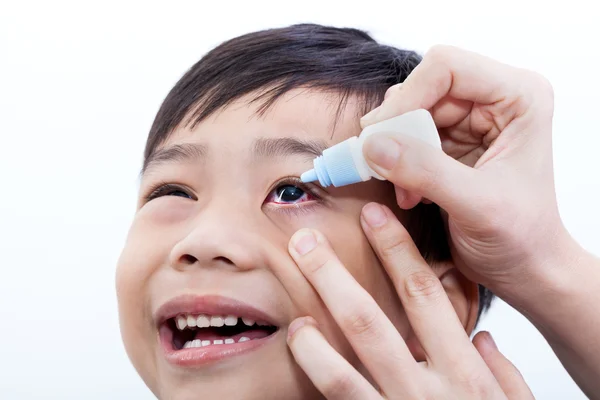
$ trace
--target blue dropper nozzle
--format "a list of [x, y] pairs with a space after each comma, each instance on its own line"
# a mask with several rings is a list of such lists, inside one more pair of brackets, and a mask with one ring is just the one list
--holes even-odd
[[301, 181], [305, 183], [313, 182], [318, 180], [318, 177], [315, 169], [311, 169], [311, 170], [304, 172], [300, 177]]
[[356, 136], [335, 145], [325, 150], [322, 155], [314, 159], [313, 164], [314, 168], [302, 174], [300, 178], [304, 183], [318, 181], [322, 187], [327, 187], [332, 185], [336, 187], [343, 186], [353, 183], [362, 182], [361, 177], [354, 163], [351, 148], [351, 141], [356, 140]]

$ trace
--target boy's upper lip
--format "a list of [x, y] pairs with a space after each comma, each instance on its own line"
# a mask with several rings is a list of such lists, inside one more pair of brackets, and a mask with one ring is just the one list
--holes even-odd
[[186, 294], [177, 296], [160, 306], [154, 313], [154, 320], [157, 326], [180, 314], [188, 314], [227, 315], [232, 315], [249, 318], [258, 321], [263, 321], [272, 326], [278, 326], [274, 317], [270, 315], [266, 312], [239, 300], [215, 295], [205, 295]]

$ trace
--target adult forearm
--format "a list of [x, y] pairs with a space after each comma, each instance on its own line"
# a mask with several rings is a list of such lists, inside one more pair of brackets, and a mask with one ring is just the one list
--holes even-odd
[[600, 399], [600, 260], [580, 247], [574, 241], [570, 241], [551, 262], [547, 262], [545, 270], [549, 272], [539, 281], [529, 283], [529, 295], [522, 301], [515, 301], [515, 307], [520, 311], [537, 327], [547, 340], [564, 366], [581, 389], [592, 399]]

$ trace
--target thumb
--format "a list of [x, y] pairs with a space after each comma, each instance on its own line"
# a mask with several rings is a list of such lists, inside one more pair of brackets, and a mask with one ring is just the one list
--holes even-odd
[[467, 166], [449, 156], [441, 150], [421, 140], [405, 135], [392, 135], [379, 134], [368, 137], [365, 141], [363, 151], [366, 161], [373, 170], [395, 185], [400, 187], [411, 193], [415, 193], [434, 202], [448, 212], [452, 217], [465, 223], [479, 221], [489, 213], [481, 199], [491, 196], [493, 188], [481, 171]]
[[483, 331], [477, 334], [473, 339], [473, 343], [484, 360], [507, 397], [509, 400], [520, 399], [534, 399], [534, 396], [518, 370], [506, 357], [500, 353], [490, 333]]

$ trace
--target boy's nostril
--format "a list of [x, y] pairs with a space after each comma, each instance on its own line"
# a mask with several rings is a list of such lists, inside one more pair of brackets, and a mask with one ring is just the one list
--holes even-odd
[[186, 254], [181, 257], [181, 261], [182, 263], [187, 265], [191, 265], [197, 262], [199, 260], [193, 256]]
[[221, 262], [228, 264], [234, 264], [231, 260], [225, 257], [221, 256], [214, 258], [214, 261]]

